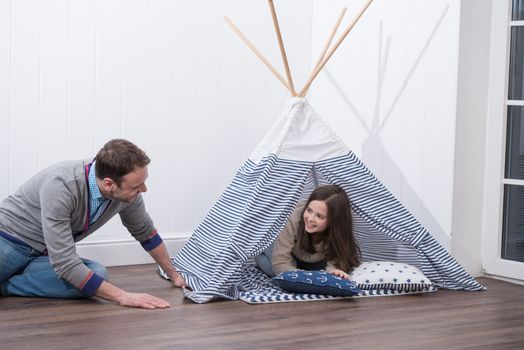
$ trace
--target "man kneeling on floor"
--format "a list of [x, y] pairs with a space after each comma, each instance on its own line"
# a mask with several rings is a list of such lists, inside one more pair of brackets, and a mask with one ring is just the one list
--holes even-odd
[[119, 214], [123, 224], [132, 235], [164, 270], [176, 287], [185, 287], [185, 282], [171, 264], [167, 249], [146, 210], [141, 193], [147, 190], [145, 182], [148, 175], [149, 157], [133, 143], [122, 139], [114, 139], [105, 144], [93, 161], [65, 161], [51, 166], [41, 171], [30, 179], [13, 194], [0, 203], [0, 292], [2, 296], [23, 296], [57, 298], [79, 298], [95, 296], [116, 302], [123, 306], [138, 307], [152, 309], [169, 307], [169, 302], [148, 294], [127, 292], [108, 282], [108, 274], [106, 268], [97, 262], [81, 258], [76, 254], [75, 243], [85, 238], [110, 220], [114, 215]]

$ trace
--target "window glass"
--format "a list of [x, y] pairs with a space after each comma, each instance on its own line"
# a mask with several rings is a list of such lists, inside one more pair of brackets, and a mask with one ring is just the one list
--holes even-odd
[[505, 259], [524, 262], [524, 186], [506, 185], [504, 187], [504, 213], [501, 257]]
[[508, 106], [507, 128], [506, 137], [506, 146], [505, 177], [511, 179], [524, 179], [524, 106]]
[[512, 20], [516, 21], [519, 20], [524, 20], [524, 0], [513, 0], [512, 16]]
[[524, 76], [524, 26], [515, 26], [511, 28], [510, 56], [509, 79], [508, 100], [524, 100], [523, 88]]

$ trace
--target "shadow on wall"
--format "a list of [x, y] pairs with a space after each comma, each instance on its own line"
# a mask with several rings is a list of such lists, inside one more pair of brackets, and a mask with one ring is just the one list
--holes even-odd
[[381, 140], [381, 133], [422, 59], [449, 10], [449, 4], [443, 10], [426, 41], [420, 51], [415, 61], [404, 80], [401, 84], [389, 108], [384, 113], [381, 109], [381, 103], [383, 96], [383, 87], [386, 75], [386, 71], [391, 38], [387, 38], [383, 44], [382, 25], [380, 21], [379, 38], [379, 56], [377, 74], [377, 90], [376, 101], [373, 113], [373, 117], [370, 127], [363, 117], [363, 114], [359, 112], [335, 78], [328, 69], [324, 69], [324, 72], [349, 109], [357, 119], [366, 131], [368, 135], [363, 144], [361, 159], [365, 164], [373, 159], [377, 159], [377, 154], [382, 155], [380, 157], [383, 168], [387, 169], [388, 173], [392, 173], [396, 178], [400, 178], [402, 182], [402, 194], [404, 198], [409, 198], [410, 203], [413, 203], [419, 213], [417, 219], [424, 218], [423, 226], [427, 228], [443, 247], [450, 251], [450, 238], [426, 206], [405, 177], [400, 169], [389, 155]]

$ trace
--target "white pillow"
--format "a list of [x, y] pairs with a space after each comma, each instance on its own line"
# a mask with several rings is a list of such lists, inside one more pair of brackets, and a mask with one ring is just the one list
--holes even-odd
[[377, 289], [386, 289], [404, 291], [427, 291], [431, 289], [432, 285], [431, 281], [416, 267], [408, 264], [388, 261], [375, 261], [371, 262], [365, 262], [353, 270], [351, 274], [351, 279], [357, 283], [358, 288], [366, 290]]

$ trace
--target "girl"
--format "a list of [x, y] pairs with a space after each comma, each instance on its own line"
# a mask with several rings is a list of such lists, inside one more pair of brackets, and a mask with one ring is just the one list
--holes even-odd
[[360, 250], [354, 236], [349, 200], [344, 190], [339, 185], [325, 185], [317, 188], [313, 191], [305, 205], [299, 205], [295, 210], [275, 242], [271, 254], [271, 259], [272, 271], [267, 271], [257, 258], [258, 265], [266, 272], [277, 274], [285, 271], [301, 269], [302, 270], [318, 270], [323, 269], [332, 274], [349, 280], [348, 272], [360, 264]]

